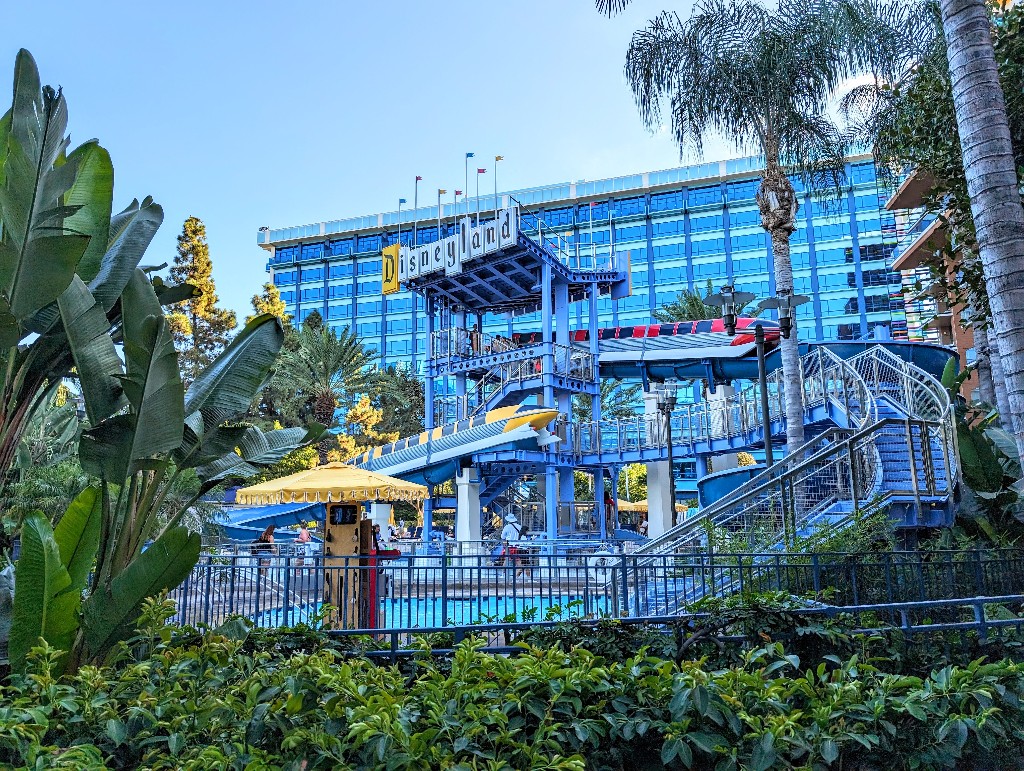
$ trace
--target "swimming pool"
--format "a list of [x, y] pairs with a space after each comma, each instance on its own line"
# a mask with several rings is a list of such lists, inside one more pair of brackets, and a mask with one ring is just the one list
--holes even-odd
[[[465, 625], [509, 620], [524, 621], [566, 620], [583, 616], [610, 616], [613, 606], [610, 597], [602, 595], [537, 595], [524, 596], [485, 596], [461, 598], [421, 598], [383, 599], [380, 603], [380, 620], [377, 628], [418, 628], [448, 625]], [[300, 623], [309, 623], [321, 609], [320, 602], [286, 608], [276, 607], [259, 613], [252, 619], [256, 625], [262, 627], [290, 626]]]

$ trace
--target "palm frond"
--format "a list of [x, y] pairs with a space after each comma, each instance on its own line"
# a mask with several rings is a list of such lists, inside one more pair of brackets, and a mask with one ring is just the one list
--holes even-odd
[[610, 17], [617, 13], [621, 12], [632, 0], [595, 0], [595, 5], [599, 13]]

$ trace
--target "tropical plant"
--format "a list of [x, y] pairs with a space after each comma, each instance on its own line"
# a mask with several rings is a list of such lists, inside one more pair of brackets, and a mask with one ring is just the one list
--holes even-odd
[[[19, 470], [19, 480], [9, 483], [0, 502], [0, 509], [9, 520], [4, 526], [11, 532], [15, 532], [22, 517], [34, 511], [41, 511], [49, 517], [51, 523], [55, 523], [71, 503], [91, 482], [90, 476], [83, 471], [77, 457], [71, 457], [54, 464], [36, 466]], [[77, 453], [77, 438], [74, 449]]]
[[[664, 323], [670, 323], [684, 321], [709, 320], [720, 318], [722, 312], [720, 307], [705, 303], [704, 298], [716, 293], [712, 282], [709, 278], [706, 287], [706, 293], [702, 296], [699, 292], [688, 290], [679, 291], [675, 300], [665, 303], [661, 308], [654, 311], [653, 316], [656, 321]], [[747, 303], [738, 307], [737, 316], [743, 316], [754, 312]]]
[[640, 463], [635, 463], [624, 466], [618, 477], [618, 487], [617, 494], [620, 499], [632, 502], [646, 500], [648, 496], [647, 483], [647, 465]]
[[[608, 379], [601, 379], [599, 389], [602, 419], [617, 419], [634, 417], [642, 407], [641, 398], [642, 387], [638, 384], [629, 383]], [[572, 404], [574, 421], [582, 423], [592, 420], [592, 408], [591, 397], [584, 395], [575, 395]]]
[[[6, 485], [13, 479], [7, 472], [15, 462], [28, 423], [64, 378], [74, 373], [81, 388], [92, 393], [86, 409], [90, 419], [119, 410], [124, 404], [123, 384], [109, 374], [121, 363], [110, 336], [123, 326], [121, 295], [161, 222], [163, 211], [150, 199], [134, 201], [120, 213], [112, 214], [113, 170], [108, 153], [93, 140], [67, 154], [67, 106], [61, 92], [41, 86], [35, 62], [23, 49], [16, 58], [12, 109], [0, 120], [0, 367], [0, 477]], [[157, 277], [150, 284], [160, 303], [175, 302], [192, 296], [191, 286], [169, 286]]]
[[[297, 413], [310, 417], [318, 424], [329, 427], [335, 425], [335, 412], [344, 397], [363, 393], [371, 379], [370, 367], [376, 359], [376, 354], [369, 351], [347, 327], [338, 332], [329, 326], [306, 323], [299, 332], [296, 350], [286, 351], [276, 375], [279, 383], [293, 391], [295, 401], [304, 407]], [[321, 464], [328, 462], [328, 452], [336, 447], [336, 441], [330, 438], [323, 438], [318, 446]]]
[[384, 434], [396, 433], [402, 437], [412, 436], [421, 432], [424, 425], [425, 407], [424, 384], [409, 365], [390, 365], [376, 371], [370, 380], [369, 388], [372, 405], [381, 412], [382, 418], [376, 430]]
[[76, 402], [68, 400], [58, 404], [56, 398], [52, 397], [40, 406], [30, 419], [23, 433], [16, 460], [15, 467], [22, 473], [30, 469], [57, 464], [70, 457], [76, 452], [80, 425]]
[[[848, 25], [831, 0], [785, 0], [770, 9], [752, 0], [701, 0], [687, 22], [672, 12], [663, 12], [633, 36], [624, 68], [643, 121], [652, 129], [660, 125], [665, 102], [672, 134], [681, 147], [691, 144], [699, 151], [706, 136], [717, 132], [742, 150], [755, 149], [764, 155], [765, 167], [756, 197], [763, 227], [771, 239], [777, 294], [783, 299], [794, 295], [789, 239], [798, 226], [799, 197], [789, 174], [795, 174], [804, 185], [823, 196], [841, 193], [845, 179], [846, 146], [839, 129], [826, 117], [834, 90], [858, 65], [848, 41]], [[795, 333], [780, 342], [784, 374], [788, 451], [793, 454], [804, 442], [798, 339]], [[627, 6], [630, 0], [595, 0], [598, 10], [609, 15]]]
[[177, 251], [170, 273], [171, 279], [179, 283], [194, 286], [197, 290], [194, 296], [174, 308], [168, 319], [180, 359], [183, 382], [187, 388], [195, 378], [219, 353], [227, 343], [237, 322], [234, 312], [219, 308], [205, 226], [199, 218], [193, 216], [186, 219], [177, 240]]
[[[1005, 279], [1009, 263], [1007, 244], [1024, 235], [1024, 216], [1020, 211], [1016, 172], [1024, 160], [1024, 38], [1021, 34], [1022, 9], [1010, 4], [991, 4], [991, 19], [982, 2], [873, 3], [865, 0], [867, 27], [856, 35], [871, 46], [875, 81], [857, 88], [843, 102], [863, 140], [872, 143], [881, 167], [898, 176], [910, 168], [932, 185], [925, 203], [944, 223], [944, 238], [924, 262], [933, 275], [925, 291], [941, 290], [952, 305], [961, 305], [963, 322], [973, 324], [980, 362], [990, 364], [991, 379], [981, 372], [986, 401], [998, 403], [1000, 415], [1021, 436], [1024, 377], [1017, 364], [1024, 354], [1024, 335], [1018, 331], [1021, 309]], [[974, 212], [986, 212], [984, 249]], [[969, 39], [972, 52], [969, 78], [960, 77], [965, 71], [965, 44]], [[996, 173], [986, 174], [983, 186], [977, 171], [979, 164]], [[969, 114], [980, 104], [986, 105], [984, 118]], [[1000, 293], [997, 305], [991, 302], [992, 287]], [[1013, 403], [1008, 395], [1016, 388], [1018, 395]], [[1010, 361], [1012, 374], [1002, 372]]]
[[[254, 318], [184, 392], [171, 332], [152, 285], [142, 271], [135, 271], [121, 296], [124, 361], [105, 355], [111, 366], [107, 377], [123, 384], [126, 406], [94, 401], [97, 391], [102, 395], [106, 384], [83, 380], [85, 402], [92, 426], [81, 434], [80, 453], [83, 468], [101, 482], [82, 493], [53, 529], [42, 514], [29, 514], [22, 527], [22, 551], [16, 567], [14, 615], [18, 638], [10, 643], [14, 666], [24, 666], [25, 656], [38, 637], [70, 653], [70, 665], [102, 657], [130, 631], [143, 599], [176, 585], [187, 576], [199, 556], [200, 537], [180, 524], [200, 496], [225, 478], [251, 476], [259, 466], [274, 463], [307, 439], [306, 429], [294, 428], [265, 432], [256, 427], [231, 423], [246, 411], [256, 390], [263, 384], [284, 339], [280, 321], [269, 315]], [[105, 336], [105, 346], [112, 354], [115, 341]], [[182, 484], [194, 472], [199, 484]]]

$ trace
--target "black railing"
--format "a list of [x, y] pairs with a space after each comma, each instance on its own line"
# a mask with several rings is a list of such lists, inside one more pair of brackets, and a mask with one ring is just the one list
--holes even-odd
[[602, 618], [654, 618], [692, 613], [704, 599], [750, 592], [781, 592], [837, 607], [855, 607], [1024, 593], [1024, 550], [909, 552], [853, 554], [711, 554], [637, 555], [590, 553], [554, 556], [523, 549], [512, 555], [408, 556], [373, 566], [365, 560], [315, 557], [204, 556], [187, 580], [170, 594], [177, 603], [179, 623], [217, 625], [235, 614], [250, 618], [257, 626], [274, 627], [314, 622], [324, 610], [324, 597], [338, 609], [332, 623], [347, 628], [366, 626], [369, 617], [375, 629], [410, 634], [412, 630], [469, 628], [492, 622], [535, 622], [579, 617]]

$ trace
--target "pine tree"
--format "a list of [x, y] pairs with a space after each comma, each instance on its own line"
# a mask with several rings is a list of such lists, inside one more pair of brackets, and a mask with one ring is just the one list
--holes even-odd
[[190, 217], [184, 221], [182, 232], [177, 239], [177, 255], [170, 271], [170, 277], [176, 283], [188, 283], [199, 289], [199, 296], [175, 306], [173, 312], [167, 317], [173, 333], [181, 367], [182, 378], [187, 388], [201, 370], [214, 359], [228, 342], [230, 332], [237, 324], [234, 312], [217, 307], [218, 299], [212, 274], [212, 267], [204, 223], [198, 217]]
[[279, 318], [287, 329], [291, 320], [291, 316], [288, 312], [287, 305], [281, 298], [280, 292], [275, 284], [268, 282], [263, 285], [263, 290], [261, 294], [253, 295], [251, 301], [254, 313], [246, 318], [247, 323], [257, 315], [269, 313]]

